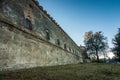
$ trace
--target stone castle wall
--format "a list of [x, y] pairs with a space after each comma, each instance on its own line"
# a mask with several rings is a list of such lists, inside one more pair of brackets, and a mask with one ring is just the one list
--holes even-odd
[[[33, 0], [0, 0], [1, 4], [0, 2], [0, 67], [5, 67], [12, 68], [16, 67], [17, 68], [27, 67], [44, 66], [60, 65], [67, 64], [72, 64], [82, 62], [82, 58], [79, 47], [75, 44], [73, 40], [68, 36], [52, 18], [52, 17], [43, 10], [41, 6], [40, 6]], [[27, 28], [26, 25], [26, 20], [27, 18], [30, 22], [30, 28]]]

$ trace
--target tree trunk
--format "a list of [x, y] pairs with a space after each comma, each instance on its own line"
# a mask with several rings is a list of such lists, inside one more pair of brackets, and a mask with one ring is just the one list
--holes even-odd
[[106, 54], [107, 53], [103, 52], [104, 58], [104, 62], [106, 62]]
[[97, 61], [99, 64], [99, 61], [98, 50], [96, 50]]
[[119, 63], [120, 61], [120, 56], [118, 59]]

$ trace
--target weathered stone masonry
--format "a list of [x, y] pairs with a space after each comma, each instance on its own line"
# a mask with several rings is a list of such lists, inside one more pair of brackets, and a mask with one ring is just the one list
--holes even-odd
[[61, 28], [46, 11], [42, 9], [42, 7], [38, 5], [38, 3], [34, 0], [0, 0], [0, 68], [23, 68], [25, 67], [30, 68], [28, 67], [45, 66], [60, 65], [69, 64], [73, 64], [77, 63], [82, 62], [82, 59], [79, 47], [74, 43], [74, 42]]

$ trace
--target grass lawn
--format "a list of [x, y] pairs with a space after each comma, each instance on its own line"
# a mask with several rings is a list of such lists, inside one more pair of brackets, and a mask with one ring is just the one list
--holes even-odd
[[95, 63], [93, 64], [75, 64], [71, 65], [59, 66], [45, 67], [41, 67], [26, 69], [11, 71], [0, 72], [0, 80], [120, 80], [120, 65], [116, 65], [104, 64], [99, 64]]

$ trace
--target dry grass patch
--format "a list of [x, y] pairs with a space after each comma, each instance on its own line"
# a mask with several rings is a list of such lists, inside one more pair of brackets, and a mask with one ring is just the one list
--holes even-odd
[[60, 66], [44, 67], [40, 67], [28, 69], [24, 69], [20, 70], [10, 71], [0, 72], [0, 80], [120, 80], [120, 65], [115, 65], [103, 64], [99, 64], [95, 63], [97, 64], [80, 64]]

